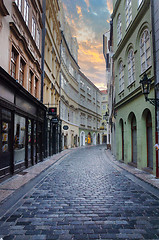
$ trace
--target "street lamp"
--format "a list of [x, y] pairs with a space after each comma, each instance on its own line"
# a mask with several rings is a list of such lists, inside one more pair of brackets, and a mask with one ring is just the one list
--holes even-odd
[[150, 89], [152, 80], [148, 78], [146, 73], [145, 73], [143, 78], [144, 79], [140, 80], [141, 90], [142, 88], [142, 93], [144, 94], [146, 102], [147, 101], [148, 101], [155, 106], [159, 106], [159, 99], [155, 98], [148, 98], [148, 94], [150, 93]]
[[105, 116], [104, 114], [105, 119], [107, 122], [108, 124], [108, 120], [109, 114], [106, 110]]

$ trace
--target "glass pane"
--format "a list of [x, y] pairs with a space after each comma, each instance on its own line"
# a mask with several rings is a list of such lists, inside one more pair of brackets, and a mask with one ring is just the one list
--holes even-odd
[[2, 108], [2, 113], [0, 110], [0, 169], [11, 166], [10, 165], [10, 156], [11, 138], [11, 112], [7, 110], [3, 109]]
[[36, 123], [34, 123], [34, 137], [33, 150], [33, 156], [36, 157]]
[[28, 160], [31, 159], [31, 120], [28, 120]]
[[25, 160], [25, 141], [26, 133], [25, 124], [26, 120], [25, 118], [15, 114], [14, 132], [14, 160], [15, 164], [19, 163], [20, 162], [24, 162]]

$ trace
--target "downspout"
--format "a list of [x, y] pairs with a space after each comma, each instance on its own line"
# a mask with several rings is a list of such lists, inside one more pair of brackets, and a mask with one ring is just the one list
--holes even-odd
[[[150, 1], [151, 3], [151, 11], [152, 27], [152, 34], [153, 48], [153, 52], [154, 68], [154, 76], [155, 80], [154, 78], [155, 84], [155, 100], [158, 96], [157, 95], [157, 87], [158, 83], [157, 81], [156, 64], [156, 46], [155, 31], [154, 27], [155, 23], [154, 18], [154, 0]], [[158, 108], [156, 103], [155, 106], [155, 140], [157, 145], [158, 143], [158, 134], [159, 130], [158, 132], [159, 127], [158, 120], [159, 120], [158, 117]], [[158, 150], [156, 150], [156, 178], [159, 178], [158, 163]]]
[[62, 147], [62, 128], [61, 113], [61, 73], [62, 75], [61, 70], [62, 55], [62, 43], [63, 35], [63, 31], [61, 31], [61, 35], [60, 50], [60, 74], [59, 78], [60, 76], [59, 81], [59, 88], [60, 86], [59, 91], [60, 98], [59, 105], [59, 119], [61, 124], [60, 125], [60, 136], [59, 143], [60, 141], [59, 146], [59, 151], [61, 152], [63, 150]]
[[42, 33], [42, 42], [41, 57], [41, 71], [42, 69], [41, 78], [41, 101], [43, 104], [43, 92], [44, 78], [45, 74], [44, 69], [44, 59], [45, 43], [45, 37], [46, 31], [45, 27], [46, 13], [46, 0], [43, 0], [43, 4], [42, 6], [43, 10], [42, 17], [42, 26], [43, 24]]

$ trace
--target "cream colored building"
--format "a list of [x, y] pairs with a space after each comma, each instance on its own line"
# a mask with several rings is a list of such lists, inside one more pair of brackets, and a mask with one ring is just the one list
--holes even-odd
[[80, 71], [79, 72], [79, 134], [80, 146], [101, 144], [102, 142], [102, 135], [100, 131], [101, 121], [102, 120], [101, 115], [101, 93], [99, 89]]
[[[78, 64], [78, 48], [77, 39], [73, 38], [71, 34], [70, 27], [66, 21], [64, 15], [63, 9], [61, 5], [61, 25], [62, 33], [61, 56], [61, 92], [60, 111], [60, 115], [62, 122], [62, 144], [63, 148], [67, 148], [74, 147], [79, 145], [79, 140], [78, 113], [78, 79], [77, 81], [79, 67]], [[66, 130], [65, 127], [69, 129]]]
[[108, 115], [108, 95], [107, 90], [102, 90], [101, 93], [102, 94], [101, 99], [101, 111], [102, 119], [100, 129], [102, 136], [102, 143], [105, 143], [106, 145], [107, 141], [107, 128], [108, 120], [108, 116], [105, 115]]
[[[58, 0], [46, 0], [46, 15], [45, 26], [46, 30], [45, 39], [45, 43], [44, 72], [45, 72], [43, 92], [43, 102], [46, 107], [47, 105], [48, 111], [50, 107], [58, 113], [52, 116], [47, 114], [46, 142], [46, 157], [53, 154], [59, 152], [60, 144], [60, 130], [61, 132], [59, 109], [60, 103], [59, 105], [60, 99], [60, 52], [61, 36], [59, 16], [60, 12], [60, 8]], [[57, 120], [50, 120], [54, 118]]]

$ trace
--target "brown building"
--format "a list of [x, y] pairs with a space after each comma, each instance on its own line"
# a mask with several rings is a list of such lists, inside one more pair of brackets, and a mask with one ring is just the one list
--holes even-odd
[[0, 5], [0, 80], [0, 160], [0, 178], [34, 164], [43, 159], [43, 155], [44, 149], [42, 140], [43, 138], [43, 131], [46, 107], [40, 102], [41, 96], [41, 67], [42, 23], [42, 0], [21, 0], [5, 1], [1, 0]]

